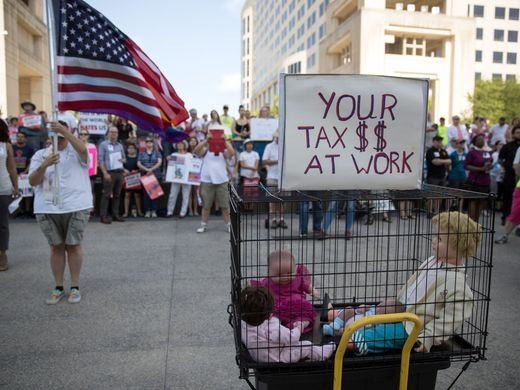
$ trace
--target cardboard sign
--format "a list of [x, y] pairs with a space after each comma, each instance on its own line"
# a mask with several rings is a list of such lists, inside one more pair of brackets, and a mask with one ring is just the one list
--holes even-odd
[[219, 153], [223, 153], [224, 152], [226, 148], [225, 143], [224, 133], [224, 129], [208, 129], [209, 133], [210, 131], [212, 135], [212, 137], [209, 141], [209, 151], [214, 153], [218, 155]]
[[417, 189], [421, 184], [423, 161], [424, 130], [426, 123], [428, 81], [419, 79], [357, 75], [292, 75], [281, 75], [280, 86], [280, 116], [281, 120], [280, 149], [282, 164], [280, 187], [284, 190], [315, 190], [364, 189], [373, 190], [396, 189]]
[[91, 144], [88, 144], [87, 148], [89, 156], [89, 167], [88, 172], [89, 176], [93, 176], [97, 174], [98, 155], [96, 146]]
[[140, 179], [141, 183], [149, 197], [153, 200], [159, 198], [159, 197], [164, 195], [164, 193], [160, 184], [154, 174], [149, 174], [151, 175], [146, 175], [141, 177]]
[[273, 137], [273, 133], [278, 130], [279, 124], [279, 120], [271, 118], [252, 118], [250, 121], [251, 135], [251, 139], [255, 141], [272, 141]]
[[134, 172], [136, 173], [131, 173], [127, 175], [124, 177], [124, 181], [125, 189], [130, 190], [138, 190], [142, 188], [141, 182], [140, 177], [141, 179], [141, 174], [138, 172]]
[[18, 177], [18, 186], [19, 192], [21, 197], [25, 198], [26, 197], [32, 197], [34, 196], [34, 192], [33, 188], [29, 183], [29, 175], [27, 174], [20, 174]]
[[33, 129], [41, 129], [42, 127], [42, 116], [37, 114], [21, 114], [18, 118], [19, 126], [28, 128]]
[[108, 115], [91, 113], [85, 113], [81, 112], [83, 113], [79, 113], [79, 131], [86, 130], [92, 135], [105, 135], [108, 130]]
[[166, 175], [165, 182], [169, 182], [194, 185], [200, 185], [202, 164], [202, 159], [195, 157], [190, 154], [182, 154], [174, 153], [169, 160]]

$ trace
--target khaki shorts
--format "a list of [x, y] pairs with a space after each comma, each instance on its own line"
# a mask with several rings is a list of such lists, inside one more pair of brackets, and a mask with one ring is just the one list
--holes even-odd
[[51, 246], [55, 246], [63, 244], [72, 246], [75, 245], [80, 245], [83, 238], [83, 234], [89, 219], [89, 209], [75, 212], [62, 214], [37, 214], [36, 218], [43, 233]]
[[221, 208], [225, 209], [229, 208], [229, 204], [228, 183], [216, 184], [207, 183], [201, 182], [201, 194], [203, 201], [203, 209], [210, 210], [215, 200], [217, 200]]

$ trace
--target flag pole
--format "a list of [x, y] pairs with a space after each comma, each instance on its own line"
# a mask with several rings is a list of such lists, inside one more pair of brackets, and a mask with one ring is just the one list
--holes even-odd
[[[50, 68], [51, 96], [51, 121], [58, 121], [57, 92], [56, 45], [55, 38], [56, 38], [53, 8], [53, 0], [46, 0], [46, 10], [48, 34], [49, 64]], [[60, 176], [59, 161], [54, 168], [53, 193], [53, 204], [61, 209], [62, 205], [62, 200], [60, 186]], [[56, 133], [52, 131], [52, 150], [53, 154], [58, 154], [58, 137]]]

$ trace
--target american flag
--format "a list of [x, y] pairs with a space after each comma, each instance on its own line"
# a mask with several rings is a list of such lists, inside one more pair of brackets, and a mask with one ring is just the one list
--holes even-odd
[[102, 14], [81, 0], [52, 0], [56, 40], [56, 61], [58, 84], [58, 110], [65, 110], [112, 114], [124, 117], [134, 122], [144, 130], [163, 130], [172, 125], [177, 125], [189, 117], [183, 102], [158, 68], [141, 49], [138, 45], [116, 27]]

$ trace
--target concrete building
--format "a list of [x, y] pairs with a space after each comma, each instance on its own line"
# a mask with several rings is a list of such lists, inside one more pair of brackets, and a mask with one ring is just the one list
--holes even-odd
[[[251, 104], [254, 109], [273, 99], [279, 72], [314, 73], [339, 73], [372, 74], [426, 78], [430, 79], [429, 109], [435, 121], [441, 116], [450, 117], [455, 114], [469, 114], [470, 106], [466, 96], [474, 91], [474, 80], [495, 78], [512, 79], [520, 78], [520, 68], [516, 62], [520, 47], [518, 40], [520, 0], [333, 0], [329, 2], [295, 1], [295, 10], [305, 5], [305, 18], [323, 3], [326, 10], [317, 21], [319, 37], [317, 47], [291, 47], [290, 51], [283, 52], [277, 45], [278, 30], [271, 31], [272, 26], [277, 26], [278, 17], [288, 11], [287, 20], [293, 17], [286, 1], [278, 0], [274, 6], [272, 1], [247, 1], [243, 9], [249, 8], [253, 15], [253, 22], [258, 26], [253, 32], [251, 75], [249, 82], [253, 87], [244, 102]], [[301, 63], [301, 68], [290, 67], [295, 63]], [[261, 58], [257, 53], [258, 47], [262, 47]], [[266, 51], [272, 47], [270, 56]], [[285, 25], [279, 24], [282, 32]], [[259, 20], [266, 20], [259, 26]]]
[[0, 109], [4, 117], [8, 115], [16, 115], [20, 113], [20, 101], [27, 100], [34, 102], [38, 110], [50, 111], [51, 107], [51, 94], [47, 28], [45, 21], [45, 4], [43, 0], [0, 0]]
[[273, 104], [278, 94], [278, 78], [280, 73], [318, 73], [319, 41], [324, 38], [326, 34], [324, 21], [329, 0], [246, 0], [242, 10], [242, 100], [242, 104], [253, 111], [258, 111], [262, 105]]

